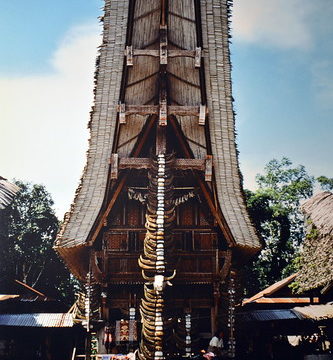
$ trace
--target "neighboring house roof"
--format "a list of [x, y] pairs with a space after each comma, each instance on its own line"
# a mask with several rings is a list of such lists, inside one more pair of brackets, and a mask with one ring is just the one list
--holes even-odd
[[50, 328], [73, 327], [73, 317], [71, 314], [63, 313], [29, 313], [27, 314], [0, 314], [0, 326], [30, 327], [43, 327]]
[[9, 182], [4, 178], [0, 176], [0, 210], [1, 210], [8, 206], [12, 200], [19, 188], [18, 186]]
[[305, 319], [311, 319], [309, 320], [319, 321], [329, 319], [333, 319], [333, 306], [332, 302], [327, 304], [319, 305], [311, 305], [303, 307], [297, 307], [293, 308], [293, 311], [301, 316]]
[[[159, 11], [160, 1], [154, 0], [139, 1], [134, 10], [129, 11], [129, 1], [119, 0], [106, 0], [105, 5], [103, 40], [97, 67], [94, 105], [89, 126], [91, 134], [86, 166], [71, 209], [67, 215], [57, 239], [55, 247], [74, 273], [82, 279], [86, 275], [87, 269], [79, 269], [76, 265], [78, 257], [88, 257], [86, 247], [90, 245], [90, 233], [100, 213], [106, 206], [105, 195], [109, 185], [108, 176], [111, 152], [115, 152], [121, 157], [129, 157], [147, 119], [147, 115], [131, 114], [126, 119], [126, 124], [117, 125], [117, 107], [120, 97], [120, 89], [124, 90], [124, 104], [152, 104], [158, 93], [158, 85], [159, 59], [152, 57], [136, 57], [134, 66], [124, 71], [124, 53], [127, 29], [133, 28], [131, 42], [133, 49], [158, 49], [160, 45], [156, 42], [160, 29], [160, 15]], [[204, 160], [210, 148], [213, 156], [217, 195], [220, 207], [233, 238], [236, 247], [251, 254], [257, 252], [261, 247], [256, 231], [248, 216], [242, 188], [235, 141], [235, 121], [232, 102], [229, 44], [228, 0], [201, 0], [203, 54], [204, 58], [207, 100], [202, 99], [200, 85], [202, 80], [191, 59], [182, 57], [168, 60], [168, 83], [171, 105], [198, 106], [207, 101], [210, 143], [206, 143], [207, 136], [205, 126], [199, 125], [197, 117], [190, 115], [176, 118], [195, 158]], [[194, 4], [186, 7], [185, 2], [175, 2], [169, 1], [168, 37], [171, 47], [177, 49], [195, 49], [198, 45]], [[127, 27], [129, 14], [135, 21]]]
[[333, 253], [332, 249], [333, 239], [333, 194], [330, 192], [321, 192], [308, 200], [300, 207], [306, 216], [307, 234], [303, 244], [303, 248], [300, 261], [300, 267], [299, 274], [295, 280], [298, 287], [298, 292], [315, 289], [322, 287], [328, 287], [333, 281]]
[[242, 304], [243, 305], [256, 302], [264, 302], [264, 299], [267, 299], [267, 297], [272, 295], [279, 290], [284, 287], [288, 285], [294, 280], [297, 275], [297, 273], [295, 273], [286, 278], [283, 279], [273, 284], [265, 289], [254, 295], [250, 298], [244, 300]]

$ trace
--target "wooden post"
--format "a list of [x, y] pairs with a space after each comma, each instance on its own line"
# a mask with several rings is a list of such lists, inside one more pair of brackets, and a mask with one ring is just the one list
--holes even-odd
[[167, 102], [166, 95], [164, 91], [162, 91], [160, 97], [160, 101], [159, 118], [159, 125], [162, 126], [166, 126], [167, 124]]
[[113, 153], [112, 155], [111, 153], [110, 163], [111, 171], [110, 175], [111, 179], [117, 179], [118, 177], [118, 155], [117, 153]]
[[200, 105], [199, 116], [199, 125], [205, 125], [206, 119], [206, 105]]
[[85, 360], [91, 360], [91, 343], [92, 337], [91, 332], [87, 332], [86, 334], [85, 349]]
[[195, 68], [200, 68], [201, 64], [201, 47], [196, 47], [195, 54]]
[[166, 127], [164, 126], [157, 126], [156, 135], [156, 155], [163, 154], [165, 154], [166, 150]]
[[126, 56], [126, 62], [127, 66], [133, 66], [133, 50], [132, 46], [126, 46], [125, 54]]
[[213, 172], [212, 167], [213, 169], [213, 159], [212, 155], [208, 155], [206, 156], [205, 167], [205, 181], [211, 182], [212, 180], [212, 176]]
[[167, 63], [167, 26], [166, 24], [164, 25], [160, 25], [160, 64], [162, 65], [166, 65]]
[[125, 105], [124, 103], [120, 103], [118, 106], [119, 118], [119, 123], [122, 124], [126, 124], [126, 110]]

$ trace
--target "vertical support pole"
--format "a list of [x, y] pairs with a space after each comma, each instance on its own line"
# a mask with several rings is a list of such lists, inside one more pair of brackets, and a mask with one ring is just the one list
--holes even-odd
[[204, 126], [206, 121], [206, 105], [200, 105], [199, 116], [199, 125], [200, 125]]
[[213, 160], [212, 155], [208, 155], [206, 156], [205, 167], [205, 181], [211, 182], [212, 181], [212, 177], [213, 169], [212, 170], [213, 164]]
[[110, 175], [111, 179], [117, 179], [118, 177], [118, 155], [117, 153], [113, 153], [112, 155], [111, 153], [110, 163], [111, 171]]
[[85, 350], [86, 360], [90, 360], [92, 358], [91, 357], [92, 335], [90, 329], [90, 324], [91, 304], [91, 273], [89, 268], [89, 272], [87, 274], [86, 282], [85, 286], [86, 288], [85, 307], [86, 327], [86, 331], [87, 331], [86, 335]]
[[85, 349], [85, 360], [91, 360], [91, 349], [92, 337], [91, 332], [89, 332], [86, 334]]
[[215, 310], [215, 306], [212, 306], [211, 309], [211, 334], [213, 334], [217, 331], [216, 326], [216, 319]]
[[160, 64], [163, 65], [167, 65], [167, 25], [160, 25]]
[[129, 66], [133, 66], [133, 47], [131, 46], [126, 46], [125, 54], [126, 56], [126, 65]]
[[230, 271], [229, 287], [228, 291], [229, 299], [228, 321], [229, 334], [228, 349], [228, 354], [229, 358], [235, 358], [236, 349], [235, 328], [235, 275], [236, 275], [235, 271]]
[[156, 135], [156, 155], [166, 154], [166, 127], [164, 126], [157, 126]]
[[[167, 98], [166, 91], [163, 87], [160, 92], [159, 107], [159, 126], [166, 126], [167, 124]], [[162, 79], [161, 81], [161, 86], [165, 84], [162, 84]]]
[[119, 123], [122, 124], [126, 124], [126, 110], [125, 105], [124, 103], [120, 103], [118, 106], [119, 118]]
[[195, 68], [200, 68], [201, 66], [201, 47], [196, 47], [195, 54]]

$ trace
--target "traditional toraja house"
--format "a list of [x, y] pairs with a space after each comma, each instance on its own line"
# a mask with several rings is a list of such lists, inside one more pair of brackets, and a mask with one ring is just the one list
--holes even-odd
[[[237, 158], [231, 88], [228, 20], [231, 2], [227, 0], [106, 0], [104, 18], [103, 41], [97, 63], [95, 101], [89, 125], [91, 134], [87, 163], [71, 211], [67, 216], [57, 239], [55, 248], [76, 277], [87, 284], [86, 316], [89, 326], [93, 325], [92, 308], [101, 306], [100, 316], [111, 328], [121, 320], [142, 319], [141, 341], [138, 355], [139, 359], [162, 359], [175, 353], [189, 354], [194, 351], [200, 333], [211, 333], [221, 326], [229, 329], [230, 354], [234, 354], [233, 324], [234, 320], [234, 286], [237, 268], [260, 249], [260, 244], [245, 207]], [[126, 335], [120, 339], [118, 331], [116, 340], [129, 340]], [[223, 283], [229, 291], [220, 291]]]
[[328, 300], [332, 300], [333, 270], [333, 253], [332, 249], [333, 237], [333, 194], [330, 192], [321, 192], [308, 200], [303, 204], [301, 208], [306, 217], [307, 234], [303, 244], [303, 249], [301, 255], [299, 274], [295, 280], [297, 286], [298, 292], [311, 291], [323, 298], [322, 301], [325, 301], [325, 297], [329, 296]]

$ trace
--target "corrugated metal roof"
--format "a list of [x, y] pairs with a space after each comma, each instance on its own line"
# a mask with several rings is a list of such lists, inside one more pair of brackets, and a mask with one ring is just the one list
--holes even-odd
[[73, 318], [71, 314], [63, 313], [30, 313], [28, 314], [0, 314], [0, 326], [5, 326], [28, 327], [73, 327]]
[[299, 318], [292, 310], [286, 309], [281, 309], [277, 310], [261, 310], [249, 311], [237, 314], [237, 316], [240, 321], [248, 322], [261, 321], [259, 322], [266, 321], [290, 320], [296, 319], [300, 319]]
[[293, 311], [298, 314], [304, 318], [318, 321], [323, 320], [329, 319], [333, 319], [333, 303], [328, 303], [330, 304], [320, 305], [313, 305], [302, 307], [297, 307], [293, 308]]

